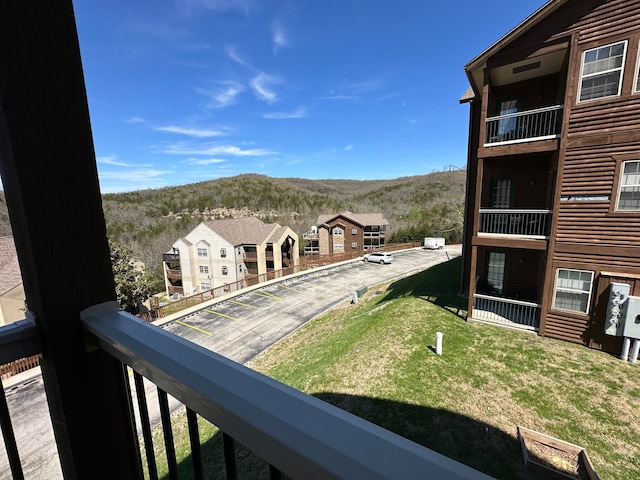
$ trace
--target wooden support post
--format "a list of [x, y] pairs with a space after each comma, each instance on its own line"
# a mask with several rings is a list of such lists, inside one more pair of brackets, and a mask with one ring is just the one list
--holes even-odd
[[119, 362], [101, 350], [87, 352], [79, 313], [88, 306], [116, 299], [99, 186], [72, 1], [38, 2], [7, 0], [0, 3], [0, 169], [23, 278], [28, 308], [35, 313], [42, 344], [42, 373], [56, 440], [65, 478], [105, 478], [130, 479], [142, 477], [136, 435], [132, 420], [123, 370]]

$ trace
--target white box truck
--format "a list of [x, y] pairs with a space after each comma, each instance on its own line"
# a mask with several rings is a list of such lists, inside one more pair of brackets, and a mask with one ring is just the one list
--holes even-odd
[[424, 239], [424, 248], [427, 249], [442, 249], [445, 245], [445, 239], [443, 238], [431, 237], [427, 237], [425, 238]]

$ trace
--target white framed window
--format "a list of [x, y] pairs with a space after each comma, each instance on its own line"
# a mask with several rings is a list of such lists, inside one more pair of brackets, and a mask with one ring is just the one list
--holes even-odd
[[344, 248], [344, 247], [343, 243], [334, 243], [333, 246], [334, 250], [340, 250]]
[[227, 266], [223, 266], [222, 265], [221, 270], [222, 275], [227, 275], [228, 273], [228, 268]]
[[208, 257], [208, 252], [207, 248], [199, 248], [201, 247], [197, 248], [197, 256], [200, 257]]
[[209, 272], [209, 266], [204, 265], [200, 265], [199, 268], [200, 275], [201, 274], [208, 274]]
[[200, 286], [200, 290], [204, 291], [206, 290], [210, 290], [211, 288], [211, 284], [208, 282], [201, 282]]
[[489, 254], [487, 266], [487, 283], [496, 290], [497, 294], [502, 294], [504, 287], [506, 254], [501, 252], [495, 252], [491, 251]]
[[621, 164], [619, 187], [617, 194], [616, 210], [621, 211], [636, 211], [640, 210], [640, 160], [635, 160], [631, 161], [626, 161]]
[[357, 228], [352, 228], [351, 230], [351, 234], [353, 235], [357, 235]]
[[356, 242], [352, 242], [351, 246], [353, 250], [354, 249], [357, 249], [358, 247], [358, 243]]
[[639, 48], [638, 55], [638, 56], [636, 60], [636, 70], [635, 75], [633, 92], [636, 93], [640, 92], [640, 50]]
[[342, 228], [338, 227], [334, 227], [332, 233], [333, 231], [333, 235], [344, 235], [344, 230]]
[[511, 205], [512, 194], [511, 193], [511, 179], [507, 178], [498, 178], [492, 179], [491, 196], [491, 208], [509, 208]]
[[222, 258], [226, 258], [227, 255], [226, 248], [220, 248], [220, 257]]
[[615, 96], [619, 96], [621, 90], [623, 71], [625, 60], [627, 41], [622, 41], [616, 43], [583, 51], [581, 70], [581, 77], [578, 97], [580, 102], [596, 99]]
[[558, 268], [556, 272], [556, 278], [554, 290], [554, 296], [552, 308], [557, 309], [577, 312], [586, 314], [589, 310], [593, 282], [594, 272], [590, 271], [562, 268]]

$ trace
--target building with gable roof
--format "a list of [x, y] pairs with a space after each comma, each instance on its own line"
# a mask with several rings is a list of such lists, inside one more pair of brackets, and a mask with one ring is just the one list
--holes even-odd
[[166, 289], [169, 295], [177, 294], [188, 295], [241, 281], [250, 283], [252, 279], [260, 275], [278, 271], [299, 265], [298, 236], [291, 228], [273, 224], [266, 224], [254, 217], [246, 217], [202, 222], [184, 237], [173, 243], [172, 250], [163, 256]]
[[317, 254], [321, 255], [356, 252], [363, 252], [367, 250], [384, 248], [388, 222], [381, 213], [374, 213], [356, 214], [349, 211], [345, 211], [338, 214], [320, 215], [311, 230], [303, 235], [305, 243], [305, 254]]
[[533, 330], [545, 335], [617, 353], [623, 343], [618, 328], [621, 308], [613, 308], [609, 301], [615, 285], [623, 285], [627, 295], [640, 297], [640, 38], [640, 2], [625, 0], [550, 0], [464, 67], [471, 86], [460, 101], [470, 105], [470, 132], [468, 149], [465, 229], [463, 248], [463, 289], [469, 292], [468, 318]]
[[9, 236], [2, 236], [0, 239], [0, 325], [11, 323], [17, 320], [23, 319], [25, 315], [25, 294], [17, 255], [13, 237]]

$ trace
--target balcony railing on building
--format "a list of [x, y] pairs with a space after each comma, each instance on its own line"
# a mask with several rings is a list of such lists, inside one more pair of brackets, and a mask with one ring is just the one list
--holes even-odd
[[182, 278], [182, 274], [181, 270], [173, 269], [167, 269], [166, 274], [167, 274], [167, 278], [171, 280], [181, 280]]
[[537, 331], [539, 327], [541, 305], [534, 302], [498, 297], [476, 293], [474, 296], [473, 309], [471, 319], [476, 320], [524, 329]]
[[558, 138], [561, 132], [563, 105], [554, 106], [486, 118], [486, 129], [485, 146], [495, 146], [513, 143]]
[[[153, 445], [164, 442], [169, 478], [178, 478], [178, 461], [174, 444], [174, 432], [169, 405], [169, 395], [178, 400], [186, 410], [185, 430], [189, 435], [194, 478], [201, 479], [206, 475], [198, 423], [198, 415], [220, 428], [223, 446], [222, 459], [227, 478], [238, 478], [236, 443], [244, 445], [266, 463], [271, 478], [287, 477], [305, 479], [358, 478], [433, 478], [490, 480], [488, 476], [329, 404], [289, 387], [206, 349], [144, 322], [121, 310], [115, 302], [108, 302], [86, 309], [81, 316], [91, 344], [122, 362], [124, 380], [129, 383], [129, 368], [133, 371], [133, 384], [126, 388], [129, 397], [124, 403], [136, 407], [130, 419], [134, 427], [138, 420], [141, 432], [140, 446], [144, 453], [149, 478], [158, 479], [158, 466]], [[24, 320], [20, 326], [0, 327], [0, 358], [2, 362], [17, 360], [23, 353], [38, 353], [35, 322]], [[24, 478], [22, 462], [28, 459], [21, 457], [3, 392], [0, 392], [0, 420], [13, 479]], [[154, 437], [149, 403], [157, 400], [147, 396], [146, 381], [156, 385], [163, 436]]]
[[478, 231], [481, 234], [510, 235], [542, 239], [548, 238], [551, 222], [551, 210], [515, 209], [479, 209], [480, 217]]

